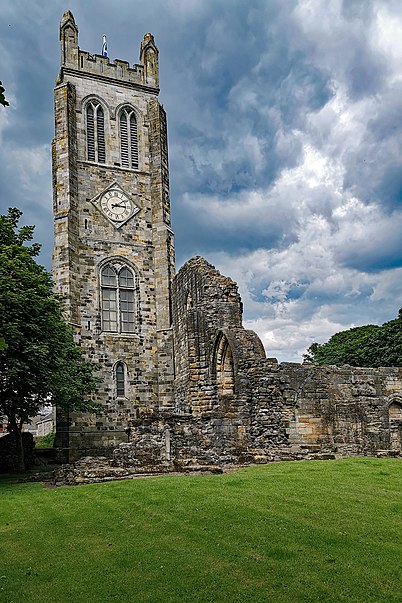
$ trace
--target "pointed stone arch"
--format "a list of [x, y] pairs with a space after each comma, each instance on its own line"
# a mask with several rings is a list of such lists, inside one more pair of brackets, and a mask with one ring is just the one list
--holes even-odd
[[217, 392], [218, 398], [224, 397], [233, 396], [235, 392], [235, 367], [232, 347], [227, 336], [224, 332], [220, 332], [217, 337], [215, 344], [213, 358], [213, 373], [216, 378]]
[[389, 445], [391, 450], [400, 451], [402, 448], [402, 397], [398, 394], [394, 394], [388, 398], [387, 410], [388, 412], [389, 438]]
[[394, 393], [386, 398], [386, 411], [388, 415], [388, 420], [398, 420], [402, 421], [402, 397], [399, 393]]
[[389, 404], [388, 409], [389, 419], [392, 420], [402, 420], [402, 400], [394, 400]]

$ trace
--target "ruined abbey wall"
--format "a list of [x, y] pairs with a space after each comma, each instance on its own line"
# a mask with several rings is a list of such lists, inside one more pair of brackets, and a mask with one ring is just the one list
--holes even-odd
[[176, 356], [176, 406], [173, 412], [165, 410], [137, 423], [128, 442], [114, 452], [114, 461], [117, 465], [162, 470], [289, 459], [330, 457], [334, 455], [396, 453], [401, 449], [402, 411], [402, 368], [388, 368], [322, 367], [309, 364], [280, 363], [267, 358], [258, 335], [241, 327], [242, 306], [236, 283], [222, 275], [202, 258], [198, 257], [186, 263], [176, 276], [173, 286], [173, 321]]

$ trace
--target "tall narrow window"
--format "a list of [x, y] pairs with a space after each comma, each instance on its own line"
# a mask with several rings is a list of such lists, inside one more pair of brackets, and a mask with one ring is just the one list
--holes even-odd
[[122, 112], [120, 119], [120, 128], [121, 150], [121, 164], [125, 167], [129, 167], [128, 144], [128, 139], [127, 118], [126, 113]]
[[138, 143], [137, 122], [135, 112], [129, 107], [124, 107], [120, 114], [120, 133], [121, 155], [121, 163], [123, 167], [130, 167], [138, 170], [139, 163], [138, 152]]
[[89, 161], [95, 161], [95, 144], [94, 121], [94, 110], [92, 105], [90, 104], [87, 109], [87, 155]]
[[104, 114], [101, 106], [98, 106], [97, 111], [97, 135], [98, 157], [98, 162], [105, 163], [105, 145], [104, 122]]
[[116, 365], [115, 371], [116, 381], [116, 393], [117, 397], [124, 397], [125, 395], [125, 373], [124, 366], [122, 362], [118, 362]]
[[119, 275], [120, 310], [120, 322], [121, 332], [134, 332], [135, 322], [135, 313], [134, 290], [134, 280], [132, 272], [126, 268], [121, 268]]
[[101, 279], [102, 295], [102, 322], [103, 330], [107, 331], [116, 332], [118, 329], [118, 323], [117, 316], [118, 318], [117, 295], [118, 291], [117, 284], [117, 275], [115, 270], [111, 266], [107, 266], [102, 271]]
[[130, 135], [131, 157], [131, 164], [132, 168], [138, 169], [138, 144], [137, 127], [137, 123], [135, 115], [133, 111], [130, 116]]
[[89, 161], [96, 161], [100, 163], [105, 163], [106, 159], [105, 144], [104, 119], [104, 113], [102, 107], [98, 101], [92, 101], [88, 104], [86, 113], [87, 121], [87, 157]]
[[126, 333], [134, 333], [136, 329], [136, 302], [135, 279], [133, 272], [125, 266], [121, 267], [116, 265], [109, 264], [101, 270], [101, 292], [102, 314], [102, 331]]

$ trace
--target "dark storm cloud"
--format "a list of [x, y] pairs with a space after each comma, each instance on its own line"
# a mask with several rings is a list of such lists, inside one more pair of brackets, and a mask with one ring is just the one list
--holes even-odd
[[391, 212], [401, 206], [402, 200], [402, 172], [401, 167], [402, 145], [402, 82], [395, 82], [388, 86], [380, 98], [373, 103], [366, 130], [360, 146], [346, 155], [345, 160], [346, 171], [345, 176], [345, 188], [350, 188], [354, 194], [367, 202], [380, 202], [384, 210]]
[[400, 235], [402, 227], [402, 211], [396, 211], [389, 215], [376, 211], [370, 220], [366, 220], [364, 230], [358, 227], [355, 232], [350, 228], [351, 235], [337, 251], [337, 257], [341, 265], [368, 273], [375, 273], [401, 267], [402, 263], [402, 240]]
[[273, 356], [296, 360], [313, 339], [324, 340], [340, 328], [393, 318], [402, 295], [402, 250], [400, 242], [402, 187], [401, 165], [402, 145], [402, 8], [399, 0], [230, 0], [136, 0], [118, 0], [112, 18], [109, 0], [72, 0], [68, 6], [61, 0], [44, 4], [39, 0], [18, 0], [3, 7], [0, 28], [1, 75], [11, 106], [0, 113], [0, 153], [1, 211], [12, 204], [24, 210], [24, 222], [37, 224], [37, 239], [43, 243], [42, 261], [49, 267], [52, 242], [50, 144], [53, 134], [52, 90], [59, 67], [58, 23], [65, 9], [72, 9], [78, 26], [80, 48], [99, 53], [103, 32], [108, 35], [109, 56], [137, 62], [142, 35], [151, 30], [160, 51], [161, 100], [168, 112], [172, 210], [179, 264], [199, 252], [240, 283], [249, 328], [256, 328]]

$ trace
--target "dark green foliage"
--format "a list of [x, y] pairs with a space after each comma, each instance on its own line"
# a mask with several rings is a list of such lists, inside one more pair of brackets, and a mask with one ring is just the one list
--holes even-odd
[[380, 366], [402, 366], [402, 317], [400, 312], [399, 317], [383, 324], [373, 336], [368, 339], [365, 346], [365, 358], [369, 366], [377, 367]]
[[355, 328], [337, 333], [330, 338], [328, 342], [323, 344], [313, 343], [305, 356], [305, 360], [322, 365], [335, 365], [340, 366], [346, 364], [353, 366], [377, 367], [384, 366], [402, 366], [402, 313], [400, 309], [398, 318], [385, 323], [381, 326], [369, 325]]
[[[0, 473], [8, 473], [12, 472], [19, 461], [19, 442], [14, 433], [9, 433], [0, 438]], [[34, 450], [35, 446], [33, 435], [29, 432], [23, 432], [21, 435], [22, 445], [24, 453], [24, 461], [25, 469], [33, 468], [35, 460]]]
[[0, 104], [4, 106], [9, 106], [9, 104], [4, 95], [5, 90], [3, 86], [1, 80], [0, 83]]
[[36, 441], [36, 448], [53, 448], [54, 444], [55, 435], [54, 432], [50, 432]]
[[[18, 437], [19, 425], [28, 422], [30, 417], [34, 416], [44, 404], [54, 403], [66, 409], [88, 410], [92, 405], [84, 398], [95, 388], [96, 380], [93, 375], [94, 367], [83, 359], [81, 350], [75, 343], [72, 329], [63, 319], [60, 304], [52, 289], [52, 281], [48, 272], [34, 260], [40, 249], [39, 244], [23, 245], [32, 239], [33, 227], [26, 226], [18, 230], [18, 222], [22, 212], [11, 208], [6, 216], [0, 216], [0, 334], [7, 345], [0, 352], [0, 415], [7, 416], [10, 430]], [[23, 469], [22, 458], [19, 470]]]

